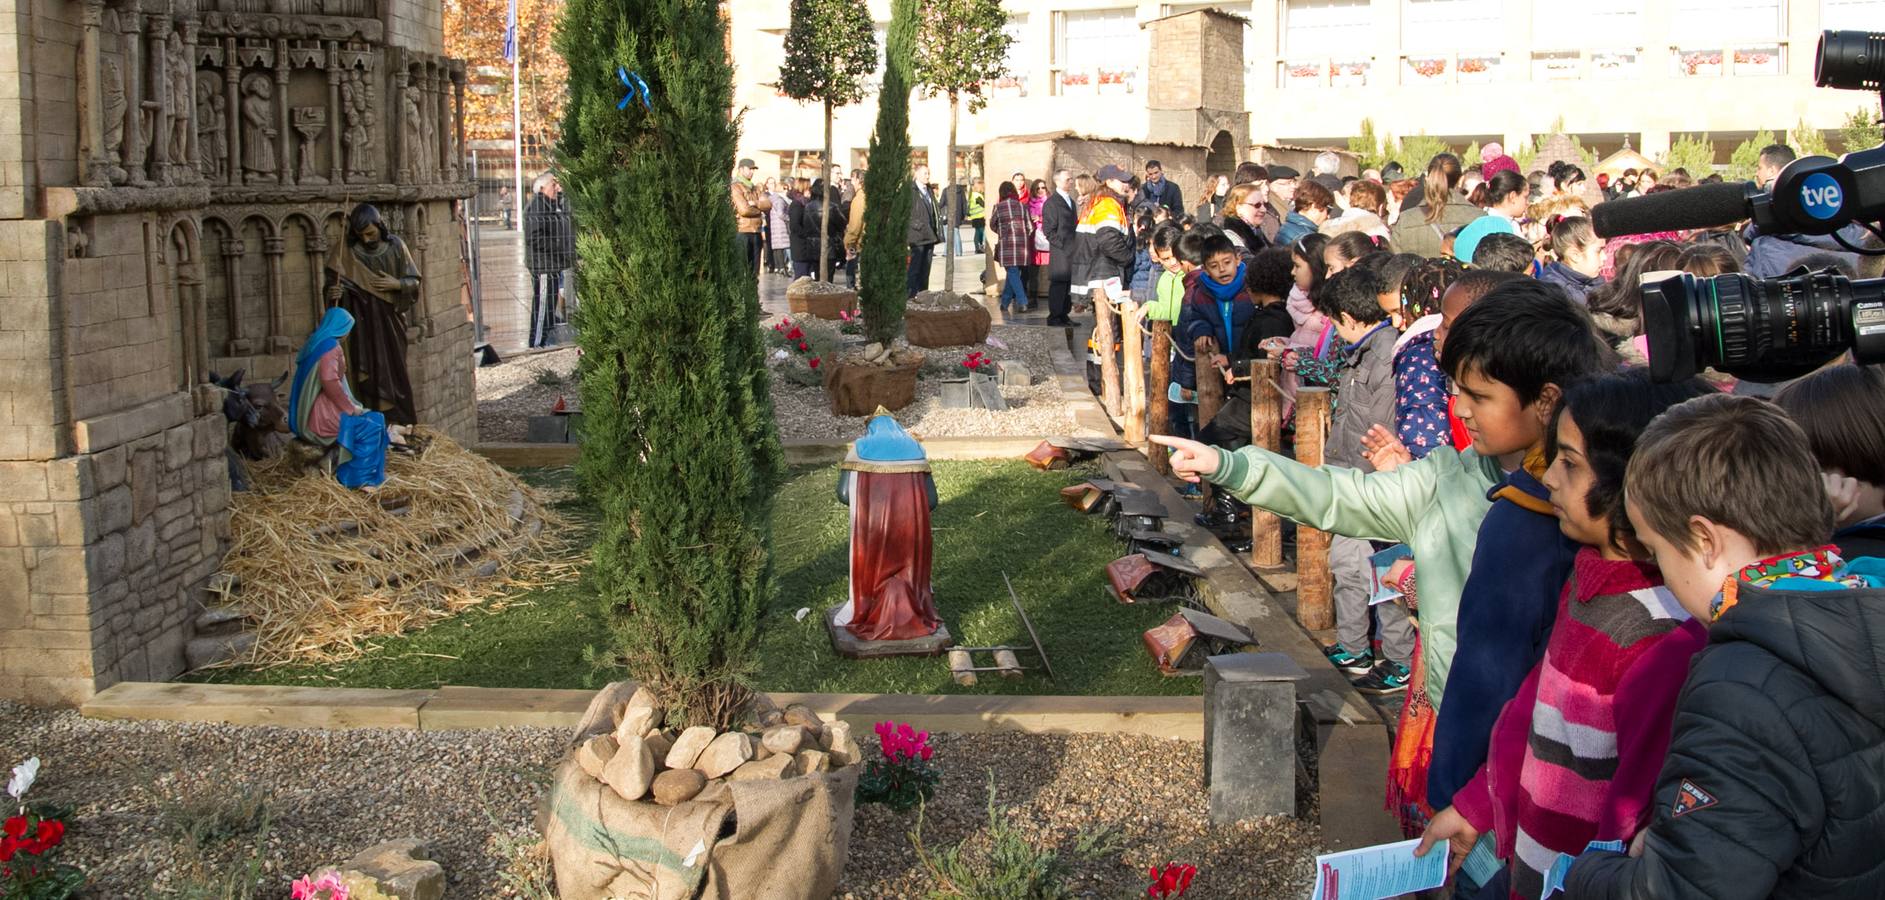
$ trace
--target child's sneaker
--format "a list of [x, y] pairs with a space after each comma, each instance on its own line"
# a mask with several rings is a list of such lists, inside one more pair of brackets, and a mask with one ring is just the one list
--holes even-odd
[[1354, 683], [1357, 690], [1363, 693], [1375, 695], [1384, 695], [1402, 692], [1407, 688], [1410, 675], [1409, 667], [1384, 659], [1363, 677]]
[[1336, 668], [1351, 676], [1359, 676], [1367, 674], [1373, 669], [1375, 663], [1370, 652], [1355, 653], [1339, 642], [1323, 648], [1325, 655]]

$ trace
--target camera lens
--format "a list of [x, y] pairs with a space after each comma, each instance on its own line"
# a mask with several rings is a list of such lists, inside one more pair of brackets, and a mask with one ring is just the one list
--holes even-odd
[[1858, 31], [1825, 31], [1821, 37], [1815, 67], [1816, 86], [1860, 90], [1879, 90], [1885, 86], [1885, 33]]
[[1693, 329], [1696, 362], [1753, 381], [1772, 382], [1807, 374], [1852, 347], [1863, 359], [1885, 350], [1885, 281], [1854, 282], [1838, 274], [1822, 271], [1763, 281], [1739, 273], [1694, 282], [1691, 287], [1690, 324]]

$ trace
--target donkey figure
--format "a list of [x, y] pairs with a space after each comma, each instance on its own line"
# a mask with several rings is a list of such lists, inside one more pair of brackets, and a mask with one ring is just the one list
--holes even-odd
[[278, 390], [287, 377], [286, 373], [271, 382], [257, 382], [243, 386], [244, 370], [238, 370], [226, 378], [220, 378], [214, 373], [209, 374], [209, 382], [224, 390], [223, 411], [226, 419], [234, 425], [225, 455], [233, 491], [247, 491], [250, 486], [243, 458], [260, 460], [277, 454], [284, 440], [278, 436], [290, 432], [286, 411], [280, 403]]

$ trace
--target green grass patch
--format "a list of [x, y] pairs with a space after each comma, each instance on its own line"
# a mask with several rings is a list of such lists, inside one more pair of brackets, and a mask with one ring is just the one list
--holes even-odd
[[[1080, 469], [1043, 473], [1017, 462], [935, 462], [939, 504], [933, 515], [933, 588], [942, 617], [960, 644], [1028, 646], [1028, 637], [1002, 582], [1006, 571], [1038, 631], [1060, 680], [1054, 683], [1038, 672], [1013, 682], [989, 675], [968, 689], [954, 684], [941, 657], [851, 661], [833, 653], [822, 622], [823, 611], [848, 597], [848, 510], [837, 499], [835, 465], [793, 469], [775, 504], [773, 548], [778, 593], [763, 617], [755, 682], [766, 690], [803, 692], [1140, 695], [1196, 694], [1199, 681], [1158, 676], [1141, 643], [1141, 633], [1172, 615], [1171, 607], [1122, 606], [1103, 591], [1103, 566], [1124, 551], [1102, 520], [1077, 514], [1060, 502], [1056, 490], [1096, 474]], [[522, 593], [497, 612], [469, 612], [408, 635], [376, 639], [366, 657], [338, 665], [219, 670], [198, 676], [202, 681], [388, 688], [430, 688], [445, 684], [500, 687], [585, 688], [612, 677], [587, 663], [585, 649], [603, 649], [608, 633], [583, 586], [571, 584]], [[562, 469], [523, 471], [525, 480], [563, 495], [556, 508], [588, 528], [594, 509], [575, 495], [573, 474]]]

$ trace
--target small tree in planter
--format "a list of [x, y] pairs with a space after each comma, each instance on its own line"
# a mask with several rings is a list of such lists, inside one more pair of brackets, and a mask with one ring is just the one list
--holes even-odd
[[[697, 0], [648, 0], [631, 15], [610, 0], [569, 0], [556, 45], [569, 64], [568, 107], [558, 155], [576, 212], [584, 316], [579, 327], [586, 441], [579, 472], [602, 512], [590, 580], [614, 635], [613, 660], [668, 705], [668, 722], [730, 729], [749, 696], [740, 680], [752, 658], [759, 612], [773, 588], [768, 529], [773, 490], [783, 476], [783, 460], [767, 387], [756, 287], [738, 253], [727, 185], [735, 150], [731, 73], [718, 5]], [[624, 88], [639, 79], [646, 90]]]
[[[824, 137], [821, 179], [830, 185], [833, 109], [861, 101], [867, 86], [866, 79], [876, 67], [873, 27], [868, 7], [853, 0], [793, 0], [791, 25], [785, 38], [785, 59], [780, 72], [780, 89], [794, 100], [819, 102], [823, 105]], [[822, 281], [829, 279], [829, 203], [821, 203], [818, 277]]]
[[[946, 94], [950, 105], [945, 192], [955, 183], [956, 134], [960, 107], [965, 103], [971, 115], [985, 106], [984, 84], [992, 84], [1006, 73], [1005, 58], [1013, 37], [1006, 32], [1007, 15], [999, 0], [929, 0], [923, 5], [921, 34], [914, 61], [914, 73], [928, 98]], [[946, 243], [944, 284], [953, 289], [954, 239]], [[952, 239], [960, 225], [961, 204], [950, 203], [949, 229]]]
[[912, 67], [919, 13], [919, 0], [894, 0], [886, 38], [885, 70], [879, 97], [878, 115], [869, 146], [864, 229], [860, 254], [861, 280], [859, 302], [864, 315], [866, 334], [874, 341], [888, 344], [896, 338], [905, 310], [906, 251], [905, 240], [912, 202], [908, 101], [913, 84]]

